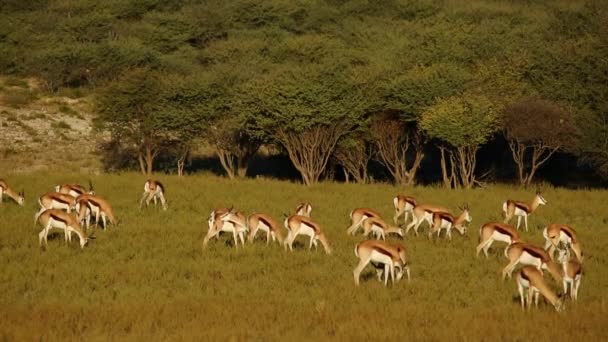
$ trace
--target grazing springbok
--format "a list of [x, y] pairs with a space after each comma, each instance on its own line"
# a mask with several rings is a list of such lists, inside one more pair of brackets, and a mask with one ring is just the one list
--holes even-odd
[[531, 306], [532, 299], [534, 296], [535, 305], [538, 306], [538, 298], [540, 293], [553, 305], [556, 311], [562, 311], [564, 307], [563, 299], [557, 296], [547, 285], [544, 279], [542, 272], [532, 266], [526, 265], [528, 266], [523, 266], [516, 276], [516, 280], [518, 287], [518, 291], [520, 295], [520, 299], [522, 310], [526, 307], [530, 308]]
[[[353, 272], [355, 284], [358, 286], [361, 272], [371, 262], [374, 267], [378, 269], [378, 274], [380, 281], [382, 278], [382, 274], [384, 274], [384, 285], [387, 286], [389, 275], [393, 283], [397, 280], [401, 279], [405, 270], [409, 282], [410, 278], [410, 272], [405, 250], [403, 246], [399, 244], [388, 243], [380, 240], [367, 240], [356, 245], [354, 250], [355, 254], [359, 259], [359, 263], [356, 267]], [[399, 269], [395, 278], [395, 268]]]
[[560, 243], [573, 250], [579, 262], [583, 262], [583, 254], [580, 241], [577, 237], [576, 231], [570, 226], [563, 224], [554, 223], [547, 226], [543, 231], [543, 235], [546, 241], [544, 247], [548, 252], [551, 258], [553, 259], [555, 249], [559, 247]]
[[421, 204], [415, 206], [413, 210], [412, 217], [412, 222], [406, 227], [406, 235], [413, 226], [416, 235], [418, 235], [418, 228], [423, 222], [427, 222], [429, 224], [429, 228], [433, 226], [433, 213], [438, 212], [449, 212], [449, 210], [443, 207], [434, 205], [425, 204]]
[[446, 235], [449, 240], [451, 240], [451, 230], [454, 228], [459, 231], [462, 236], [466, 233], [466, 228], [465, 223], [469, 222], [470, 223], [472, 219], [470, 215], [468, 204], [463, 205], [465, 206], [458, 208], [462, 211], [460, 215], [456, 217], [451, 214], [447, 212], [434, 212], [432, 217], [433, 223], [432, 229], [429, 231], [428, 236], [430, 238], [432, 237], [433, 233], [437, 233], [438, 238], [442, 229], [446, 229]]
[[531, 203], [527, 203], [519, 201], [511, 200], [510, 199], [503, 203], [503, 211], [505, 218], [504, 223], [509, 223], [513, 216], [517, 216], [517, 229], [519, 229], [522, 216], [524, 220], [526, 231], [528, 231], [528, 216], [534, 212], [538, 207], [540, 205], [545, 205], [547, 202], [541, 194], [540, 190], [537, 190], [536, 194]]
[[76, 198], [77, 197], [84, 194], [88, 194], [92, 195], [94, 194], [93, 187], [91, 180], [89, 180], [89, 190], [87, 191], [82, 185], [78, 184], [63, 184], [55, 186], [55, 192], [61, 193], [64, 194], [68, 194]]
[[210, 239], [214, 237], [219, 238], [219, 232], [227, 232], [232, 234], [235, 248], [238, 248], [238, 239], [240, 239], [242, 245], [244, 246], [244, 236], [247, 231], [246, 219], [243, 213], [240, 212], [233, 209], [218, 208], [211, 212], [208, 222], [209, 226], [209, 229], [203, 241], [203, 249], [205, 249]]
[[562, 283], [562, 276], [559, 268], [556, 263], [552, 261], [547, 252], [543, 248], [522, 242], [517, 242], [508, 246], [505, 250], [505, 255], [509, 260], [508, 265], [503, 268], [502, 274], [503, 280], [508, 276], [510, 277], [514, 269], [518, 264], [535, 266], [542, 274], [542, 269], [547, 269], [558, 283]]
[[80, 247], [84, 248], [88, 241], [88, 238], [83, 231], [79, 221], [76, 218], [64, 211], [59, 209], [49, 209], [42, 211], [37, 215], [36, 220], [43, 228], [39, 235], [39, 243], [41, 247], [43, 240], [48, 247], [48, 243], [47, 239], [50, 229], [55, 228], [64, 230], [66, 243], [71, 241], [71, 233], [73, 232], [77, 234], [80, 240]]
[[582, 278], [583, 272], [581, 263], [577, 261], [570, 258], [570, 254], [568, 249], [559, 249], [558, 256], [558, 262], [562, 265], [563, 281], [564, 295], [569, 293], [572, 300], [576, 301], [578, 296], [578, 292]]
[[144, 191], [140, 200], [140, 209], [141, 209], [145, 200], [146, 207], [149, 206], [150, 201], [153, 201], [155, 206], [157, 205], [157, 200], [160, 200], [163, 210], [167, 210], [167, 205], [165, 195], [166, 194], [164, 185], [160, 182], [152, 179], [147, 179], [144, 185]]
[[289, 231], [284, 243], [285, 250], [288, 246], [293, 252], [293, 248], [292, 246], [294, 241], [299, 234], [310, 236], [309, 249], [311, 249], [313, 245], [317, 248], [317, 241], [321, 242], [327, 255], [332, 253], [328, 240], [318, 224], [308, 217], [300, 215], [291, 215], [285, 219], [284, 224], [285, 228]]
[[107, 218], [113, 226], [117, 226], [117, 221], [114, 216], [112, 208], [108, 201], [98, 196], [89, 194], [82, 194], [76, 198], [76, 209], [78, 212], [78, 218], [80, 222], [86, 221], [87, 230], [90, 225], [90, 217], [92, 214], [95, 218], [95, 226], [99, 225], [99, 218], [101, 217], [104, 231], [107, 227]]
[[266, 243], [269, 244], [271, 236], [274, 241], [278, 241], [281, 246], [284, 241], [283, 234], [279, 225], [271, 216], [264, 214], [256, 213], [249, 216], [248, 221], [249, 234], [248, 239], [249, 242], [253, 242], [258, 231], [266, 232]]
[[402, 195], [397, 195], [393, 200], [395, 210], [395, 214], [393, 218], [395, 224], [397, 224], [400, 216], [404, 215], [404, 224], [406, 224], [408, 220], [409, 215], [412, 214], [413, 216], [413, 210], [417, 203], [416, 199], [414, 197]]
[[381, 217], [379, 213], [371, 209], [367, 208], [356, 208], [350, 212], [351, 226], [347, 230], [347, 234], [354, 235], [358, 229], [367, 218], [379, 218]]
[[376, 239], [386, 240], [386, 235], [390, 233], [396, 234], [402, 237], [404, 236], [403, 231], [404, 229], [389, 225], [379, 217], [371, 217], [363, 220], [364, 236], [368, 237], [371, 232], [376, 236]]
[[476, 255], [479, 256], [480, 251], [483, 250], [487, 259], [488, 256], [488, 251], [493, 242], [498, 241], [507, 243], [507, 245], [521, 241], [521, 238], [516, 228], [508, 224], [497, 222], [491, 222], [481, 225], [479, 233], [479, 243], [476, 249]]
[[59, 209], [66, 210], [69, 214], [76, 206], [76, 198], [69, 194], [62, 193], [56, 192], [49, 192], [39, 197], [38, 202], [41, 208], [41, 212], [47, 209]]
[[0, 180], [0, 204], [2, 204], [2, 202], [4, 194], [5, 194], [12, 199], [18, 204], [21, 206], [25, 205], [24, 204], [24, 191], [22, 190], [21, 192], [17, 193], [11, 189], [11, 188], [5, 180], [1, 179]]

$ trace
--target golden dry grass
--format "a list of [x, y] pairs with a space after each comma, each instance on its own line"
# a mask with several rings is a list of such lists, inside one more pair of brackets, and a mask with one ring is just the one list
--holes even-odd
[[[139, 212], [137, 204], [145, 178], [135, 174], [93, 176], [97, 193], [109, 199], [122, 224], [96, 233], [96, 238], [82, 251], [75, 242], [66, 247], [62, 233], [54, 233], [45, 252], [38, 248], [39, 227], [33, 228], [33, 216], [37, 208], [35, 196], [51, 190], [59, 182], [87, 182], [86, 176], [38, 173], [5, 177], [16, 189], [24, 188], [29, 195], [24, 208], [6, 200], [0, 207], [0, 318], [0, 340], [115, 340], [272, 340], [287, 339], [394, 340], [401, 338], [420, 340], [606, 340], [608, 277], [606, 191], [546, 188], [543, 195], [549, 202], [530, 217], [531, 232], [523, 234], [528, 241], [542, 244], [541, 226], [557, 221], [570, 224], [578, 230], [585, 254], [585, 271], [577, 305], [568, 301], [566, 312], [558, 314], [548, 305], [522, 313], [514, 280], [502, 282], [499, 271], [506, 263], [502, 245], [493, 246], [490, 259], [474, 257], [479, 225], [490, 220], [500, 220], [501, 204], [508, 197], [529, 201], [534, 192], [503, 186], [492, 186], [486, 189], [452, 191], [431, 187], [404, 189], [385, 184], [363, 185], [324, 183], [308, 188], [298, 184], [269, 180], [230, 180], [206, 175], [185, 177], [158, 176], [166, 184], [169, 211], [150, 208]], [[393, 218], [392, 197], [398, 193], [413, 195], [422, 202], [437, 203], [454, 209], [464, 202], [470, 203], [473, 220], [467, 235], [433, 241], [410, 234], [404, 241], [411, 259], [412, 281], [385, 288], [372, 275], [372, 269], [365, 270], [360, 288], [355, 288], [351, 273], [357, 262], [352, 249], [362, 236], [346, 236], [349, 211], [362, 205], [379, 210], [386, 219]], [[335, 254], [306, 250], [303, 238], [291, 254], [275, 244], [267, 246], [261, 240], [235, 251], [227, 234], [211, 241], [207, 250], [200, 250], [208, 214], [215, 206], [234, 206], [247, 212], [266, 212], [278, 219], [303, 199], [313, 204], [312, 215], [327, 234]], [[560, 288], [547, 277], [554, 290]]]

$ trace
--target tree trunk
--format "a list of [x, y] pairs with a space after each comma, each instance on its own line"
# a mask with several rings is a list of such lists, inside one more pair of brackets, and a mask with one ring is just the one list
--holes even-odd
[[238, 159], [237, 176], [240, 178], [245, 178], [248, 170], [249, 156], [245, 156], [243, 157]]
[[156, 151], [149, 145], [145, 147], [145, 154], [144, 159], [146, 166], [146, 173], [147, 175], [151, 175], [153, 170], [153, 162], [155, 158], [156, 154]]
[[230, 180], [235, 178], [235, 174], [236, 168], [233, 155], [228, 151], [218, 148], [216, 148], [216, 152], [222, 166], [226, 172]]
[[146, 174], [146, 168], [143, 156], [143, 154], [140, 150], [140, 152], [138, 152], [138, 161], [140, 168], [141, 173], [144, 175]]
[[[512, 153], [513, 159], [517, 166], [520, 185], [527, 188], [531, 183], [533, 178], [539, 167], [549, 159], [560, 147], [550, 147], [541, 143], [539, 143], [529, 146], [514, 140], [508, 142]], [[530, 167], [526, 168], [526, 150], [531, 149]]]
[[441, 167], [443, 183], [444, 183], [444, 187], [449, 188], [453, 187], [452, 186], [451, 178], [448, 174], [446, 163], [446, 155], [445, 157], [446, 148], [440, 145], [439, 150], [440, 148], [441, 158], [440, 163]]

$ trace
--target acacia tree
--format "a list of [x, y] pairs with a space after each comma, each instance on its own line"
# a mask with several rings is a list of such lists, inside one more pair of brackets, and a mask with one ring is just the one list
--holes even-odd
[[159, 118], [163, 114], [167, 104], [164, 97], [159, 95], [163, 90], [163, 84], [161, 76], [157, 71], [140, 68], [128, 72], [118, 79], [112, 82], [103, 90], [98, 98], [98, 114], [96, 118], [97, 126], [102, 129], [106, 129], [110, 131], [112, 139], [133, 148], [137, 153], [137, 158], [141, 172], [146, 175], [152, 173], [154, 161], [167, 138], [167, 128]]
[[[415, 180], [416, 173], [424, 156], [423, 151], [423, 142], [422, 135], [414, 123], [407, 123], [400, 120], [394, 113], [387, 112], [378, 115], [373, 119], [371, 127], [371, 133], [375, 142], [379, 161], [384, 164], [398, 184], [407, 185], [412, 185]], [[413, 151], [409, 150], [413, 147]]]
[[503, 112], [503, 125], [514, 160], [517, 166], [520, 185], [529, 186], [537, 170], [544, 163], [557, 151], [561, 149], [572, 149], [575, 141], [575, 123], [570, 113], [563, 108], [552, 102], [538, 98], [527, 98], [507, 106]]
[[246, 127], [245, 123], [241, 122], [242, 117], [227, 117], [229, 118], [220, 119], [213, 123], [207, 130], [208, 133], [207, 138], [214, 146], [220, 162], [230, 179], [237, 177], [245, 177], [248, 167], [248, 163], [258, 150], [262, 143], [262, 140], [249, 132]]
[[338, 141], [356, 125], [364, 102], [358, 89], [351, 84], [347, 75], [339, 68], [322, 65], [305, 64], [297, 67], [292, 65], [278, 70], [267, 78], [257, 79], [251, 85], [251, 93], [257, 94], [256, 109], [257, 124], [278, 143], [285, 148], [294, 166], [300, 173], [305, 184], [310, 185], [318, 182]]
[[351, 175], [356, 183], [365, 183], [369, 182], [368, 167], [369, 162], [372, 158], [374, 151], [373, 143], [361, 136], [362, 132], [358, 132], [355, 134], [349, 134], [339, 141], [334, 152], [333, 156], [336, 162], [342, 166], [344, 172], [346, 183], [350, 181]]
[[441, 163], [443, 180], [446, 187], [459, 187], [470, 188], [477, 182], [475, 173], [476, 161], [476, 153], [480, 145], [484, 144], [499, 128], [497, 111], [489, 100], [482, 96], [464, 96], [455, 96], [440, 100], [434, 105], [430, 107], [423, 113], [420, 123], [421, 128], [431, 137], [440, 141]]

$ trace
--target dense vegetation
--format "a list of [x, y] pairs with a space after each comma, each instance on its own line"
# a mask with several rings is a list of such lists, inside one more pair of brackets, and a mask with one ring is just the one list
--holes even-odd
[[[371, 266], [364, 271], [359, 289], [354, 285], [352, 272], [358, 262], [352, 249], [363, 237], [346, 235], [350, 210], [361, 205], [375, 208], [389, 221], [393, 214], [392, 198], [400, 189], [388, 184], [359, 185], [323, 182], [312, 187], [270, 180], [231, 180], [214, 176], [164, 177], [170, 209], [137, 209], [145, 177], [132, 173], [101, 175], [92, 179], [98, 194], [110, 200], [121, 225], [94, 233], [96, 237], [82, 251], [75, 240], [67, 247], [59, 230], [51, 234], [47, 251], [38, 249], [38, 227], [33, 227], [33, 216], [39, 206], [31, 196], [22, 208], [6, 198], [0, 209], [2, 224], [0, 231], [0, 340], [179, 340], [302, 340], [306, 339], [385, 340], [401, 338], [419, 340], [606, 340], [608, 259], [605, 255], [606, 225], [605, 190], [579, 191], [545, 187], [543, 196], [549, 201], [530, 216], [530, 233], [521, 232], [526, 240], [540, 245], [543, 241], [541, 229], [548, 222], [567, 222], [576, 228], [585, 253], [584, 272], [577, 305], [568, 300], [565, 312], [559, 314], [541, 299], [540, 308], [522, 312], [514, 280], [502, 281], [500, 271], [507, 263], [501, 242], [492, 247], [489, 258], [474, 258], [480, 224], [500, 218], [500, 205], [507, 197], [529, 201], [534, 192], [499, 186], [484, 189], [456, 190], [428, 187], [412, 187], [408, 193], [423, 202], [442, 204], [452, 210], [464, 202], [469, 202], [473, 220], [465, 237], [455, 233], [451, 242], [443, 238], [433, 241], [410, 234], [403, 241], [389, 236], [389, 241], [404, 243], [411, 261], [412, 279], [386, 288], [375, 279]], [[308, 251], [306, 238], [298, 237], [293, 252], [286, 252], [275, 243], [268, 246], [261, 239], [235, 250], [227, 233], [201, 251], [201, 241], [207, 229], [207, 216], [214, 207], [234, 205], [249, 214], [254, 211], [267, 213], [280, 220], [283, 212], [290, 212], [302, 199], [313, 203], [312, 217], [319, 222], [334, 251], [328, 256], [322, 250]], [[87, 183], [80, 175], [38, 173], [11, 177], [12, 186], [34, 195], [50, 191], [54, 184], [70, 181]], [[547, 275], [545, 280], [556, 292], [562, 288]]]
[[[469, 0], [382, 1], [340, 0], [312, 1], [265, 1], [66, 0], [8, 1], [0, 3], [0, 73], [40, 77], [50, 92], [65, 88], [84, 88], [97, 98], [97, 127], [110, 131], [113, 139], [104, 145], [104, 152], [130, 158], [110, 158], [114, 167], [137, 167], [150, 174], [159, 155], [172, 157], [182, 172], [190, 149], [204, 139], [213, 146], [230, 177], [246, 174], [248, 160], [262, 144], [277, 146], [288, 155], [307, 185], [317, 182], [330, 162], [340, 164], [353, 180], [369, 180], [365, 172], [372, 155], [398, 183], [412, 184], [421, 165], [418, 145], [427, 142], [441, 157], [433, 162], [441, 165], [444, 185], [472, 187], [483, 174], [476, 159], [478, 148], [499, 135], [509, 140], [521, 184], [529, 184], [546, 154], [556, 150], [575, 154], [608, 175], [608, 28], [608, 11], [602, 0], [515, 1]], [[372, 130], [374, 119], [381, 117], [394, 127], [402, 127], [397, 150], [380, 152], [392, 130]], [[514, 127], [506, 122], [519, 114], [535, 122], [550, 121], [544, 130], [533, 124]], [[536, 110], [539, 102], [560, 114], [547, 117]], [[545, 132], [556, 128], [566, 135], [561, 142]]]

